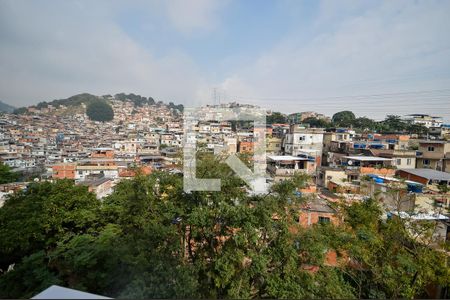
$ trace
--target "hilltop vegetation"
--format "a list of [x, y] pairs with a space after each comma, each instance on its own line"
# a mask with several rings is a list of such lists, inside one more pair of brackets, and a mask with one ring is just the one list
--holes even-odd
[[[39, 109], [46, 108], [50, 105], [58, 109], [60, 106], [73, 107], [81, 106], [83, 103], [87, 108], [92, 103], [96, 102], [98, 103], [100, 99], [105, 103], [112, 99], [122, 101], [127, 101], [133, 103], [137, 107], [148, 105], [164, 105], [162, 101], [157, 102], [151, 97], [145, 97], [131, 93], [130, 94], [120, 93], [113, 96], [109, 95], [98, 96], [87, 93], [83, 93], [81, 94], [75, 95], [65, 99], [59, 99], [47, 102], [46, 101], [41, 102], [36, 105], [30, 107], [35, 107]], [[182, 104], [176, 105], [172, 102], [169, 102], [168, 107], [172, 109], [177, 110], [181, 112], [184, 110], [184, 106]], [[22, 114], [27, 113], [27, 107], [22, 107], [14, 110], [14, 113], [18, 114]]]
[[[376, 121], [367, 117], [356, 117], [354, 113], [350, 111], [341, 111], [334, 114], [331, 121], [310, 117], [302, 121], [304, 124], [308, 124], [312, 127], [319, 128], [334, 128], [339, 127], [348, 128], [352, 128], [360, 132], [396, 133], [426, 134], [428, 130], [425, 126], [417, 124], [411, 124], [402, 120], [400, 116], [394, 115], [387, 115], [385, 119], [381, 121]], [[275, 112], [267, 118], [267, 124], [282, 123], [288, 123], [289, 121], [287, 116], [279, 112]]]
[[113, 120], [114, 116], [114, 112], [110, 104], [108, 103], [104, 100], [100, 99], [96, 99], [95, 101], [91, 101], [87, 106], [86, 111], [87, 116], [92, 120], [95, 121], [100, 121], [102, 122], [109, 121]]
[[138, 95], [136, 95], [132, 93], [128, 94], [128, 95], [124, 93], [121, 93], [117, 94], [113, 97], [117, 100], [124, 101], [130, 101], [134, 103], [134, 105], [138, 107], [146, 105], [153, 105], [155, 104], [155, 100], [151, 97], [148, 97], [148, 98]]
[[79, 106], [83, 104], [87, 105], [99, 99], [100, 98], [96, 96], [91, 94], [86, 93], [82, 93], [82, 94], [75, 95], [65, 99], [54, 100], [50, 102], [46, 102], [46, 101], [38, 103], [36, 106], [38, 109], [45, 108], [51, 105], [57, 108], [61, 106], [61, 105], [68, 106]]

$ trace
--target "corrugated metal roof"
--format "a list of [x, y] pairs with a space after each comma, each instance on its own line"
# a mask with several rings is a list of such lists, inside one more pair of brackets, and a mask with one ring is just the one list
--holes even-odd
[[420, 169], [401, 169], [401, 171], [421, 177], [425, 178], [429, 180], [450, 181], [450, 173], [443, 172], [432, 169], [418, 168]]
[[360, 161], [391, 161], [392, 159], [380, 157], [370, 156], [345, 156], [343, 157], [351, 160]]

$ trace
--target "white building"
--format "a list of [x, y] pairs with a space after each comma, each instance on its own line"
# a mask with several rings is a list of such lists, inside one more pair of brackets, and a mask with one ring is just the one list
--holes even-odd
[[320, 157], [322, 153], [323, 147], [323, 142], [324, 132], [322, 129], [312, 128], [307, 128], [297, 125], [291, 125], [290, 133], [286, 134], [283, 142], [284, 150], [285, 154], [289, 155], [296, 156], [303, 154], [306, 152], [310, 153], [314, 152], [315, 156]]
[[409, 114], [411, 115], [406, 115], [403, 119], [403, 120], [414, 124], [418, 124], [423, 125], [428, 128], [435, 127], [441, 127], [443, 123], [443, 119], [442, 117], [432, 116], [425, 114]]

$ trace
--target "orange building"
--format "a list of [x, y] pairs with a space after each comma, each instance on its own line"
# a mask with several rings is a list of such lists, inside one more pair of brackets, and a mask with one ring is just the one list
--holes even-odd
[[91, 157], [94, 158], [114, 159], [114, 150], [111, 148], [97, 148], [91, 153]]
[[254, 151], [254, 142], [246, 141], [240, 141], [238, 145], [238, 152], [241, 153], [253, 153]]
[[119, 173], [119, 177], [124, 178], [132, 178], [136, 176], [138, 172], [139, 172], [144, 175], [148, 175], [151, 174], [152, 170], [153, 169], [149, 166], [143, 166], [138, 169], [138, 171], [131, 169], [126, 169], [122, 171]]
[[317, 191], [317, 186], [313, 183], [308, 183], [305, 187], [300, 189], [300, 192], [303, 194], [309, 194], [316, 193]]
[[390, 168], [384, 168], [366, 167], [360, 167], [360, 174], [361, 176], [371, 174], [382, 176], [394, 176], [396, 172], [396, 169]]
[[53, 171], [52, 177], [56, 179], [75, 179], [76, 165], [74, 164], [64, 164], [60, 165], [56, 165], [52, 167], [52, 171]]
[[299, 222], [302, 227], [308, 227], [314, 224], [319, 223], [331, 223], [335, 225], [339, 224], [340, 222], [336, 211], [327, 204], [325, 200], [321, 199], [316, 199], [310, 202], [303, 206], [299, 213]]

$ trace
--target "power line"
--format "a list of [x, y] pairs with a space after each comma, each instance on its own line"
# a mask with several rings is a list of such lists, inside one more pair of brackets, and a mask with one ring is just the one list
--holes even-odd
[[391, 96], [405, 96], [407, 95], [412, 96], [416, 95], [419, 96], [424, 94], [437, 93], [447, 92], [449, 94], [438, 95], [434, 95], [436, 96], [443, 97], [450, 96], [450, 89], [437, 89], [433, 90], [411, 91], [404, 92], [390, 93], [379, 94], [357, 95], [340, 96], [320, 97], [307, 97], [302, 98], [298, 97], [254, 97], [236, 96], [232, 96], [237, 99], [260, 100], [316, 100], [339, 99], [351, 99], [360, 98], [364, 99], [371, 98], [385, 98]]

